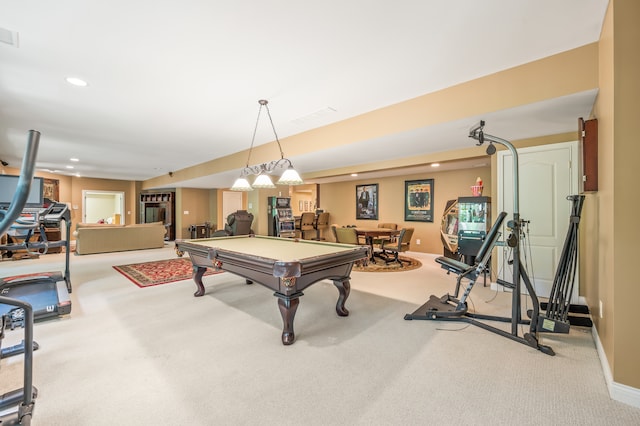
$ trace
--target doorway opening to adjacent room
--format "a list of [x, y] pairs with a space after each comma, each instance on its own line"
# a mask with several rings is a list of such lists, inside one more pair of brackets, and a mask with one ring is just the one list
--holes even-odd
[[102, 222], [106, 223], [121, 224], [125, 224], [124, 205], [124, 192], [112, 191], [86, 190], [82, 190], [83, 210], [83, 214], [82, 221], [86, 223], [97, 223]]

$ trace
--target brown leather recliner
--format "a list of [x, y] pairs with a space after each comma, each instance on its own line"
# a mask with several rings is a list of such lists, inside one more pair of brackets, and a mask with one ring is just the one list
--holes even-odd
[[254, 234], [254, 232], [251, 228], [252, 223], [254, 218], [253, 214], [245, 210], [239, 210], [234, 213], [229, 214], [227, 218], [227, 222], [225, 225], [225, 232], [229, 235], [247, 235]]

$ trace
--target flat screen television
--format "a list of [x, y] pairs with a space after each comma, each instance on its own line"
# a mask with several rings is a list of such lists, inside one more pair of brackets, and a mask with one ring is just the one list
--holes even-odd
[[[13, 198], [18, 186], [19, 176], [13, 175], [4, 175], [0, 174], [0, 207], [4, 208], [8, 208], [13, 200]], [[24, 207], [42, 207], [44, 200], [43, 195], [44, 179], [39, 177], [34, 177], [31, 185], [29, 194]]]

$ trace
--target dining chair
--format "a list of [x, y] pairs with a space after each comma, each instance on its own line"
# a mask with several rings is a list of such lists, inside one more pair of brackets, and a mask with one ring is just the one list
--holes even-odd
[[414, 228], [403, 228], [400, 232], [396, 241], [383, 242], [381, 247], [382, 251], [381, 257], [385, 258], [385, 263], [397, 262], [402, 266], [403, 260], [399, 257], [399, 253], [408, 251], [410, 248], [410, 243], [414, 232]]
[[334, 225], [332, 228], [335, 233], [336, 238], [336, 242], [340, 243], [357, 245], [359, 244], [358, 240], [358, 236], [355, 228], [339, 227], [339, 228]]
[[[381, 247], [383, 242], [388, 241], [390, 242], [395, 240], [396, 236], [392, 236], [379, 236], [373, 239], [373, 246]], [[395, 223], [380, 222], [382, 223], [378, 223], [377, 227], [380, 228], [390, 229], [397, 230], [399, 226]]]
[[308, 239], [308, 232], [317, 232], [315, 225], [316, 217], [315, 213], [311, 212], [305, 212], [301, 214], [300, 225], [300, 230], [302, 239]]
[[318, 215], [317, 221], [316, 219], [315, 224], [316, 236], [315, 240], [326, 240], [322, 236], [322, 231], [329, 227], [330, 213], [328, 212], [323, 212]]

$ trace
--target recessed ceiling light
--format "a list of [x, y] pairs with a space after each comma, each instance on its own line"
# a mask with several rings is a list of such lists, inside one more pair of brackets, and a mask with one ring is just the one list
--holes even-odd
[[67, 165], [66, 168], [69, 169], [73, 169], [74, 167], [75, 166]]
[[18, 47], [18, 33], [14, 31], [11, 31], [7, 29], [3, 28], [0, 27], [0, 42], [2, 42], [15, 47]]
[[432, 162], [431, 167], [438, 167], [441, 165], [438, 163], [433, 163]]
[[77, 158], [70, 158], [70, 161], [75, 162], [79, 162], [79, 159]]
[[352, 173], [351, 175], [352, 177], [356, 177], [359, 175], [356, 173]]
[[89, 84], [87, 82], [79, 78], [75, 77], [67, 77], [66, 80], [69, 84], [80, 87], [85, 87]]

